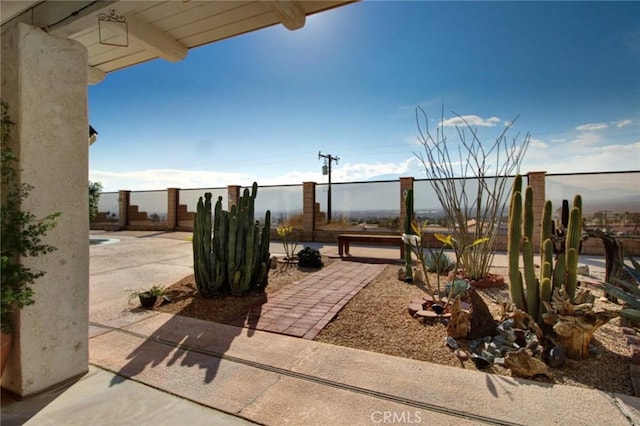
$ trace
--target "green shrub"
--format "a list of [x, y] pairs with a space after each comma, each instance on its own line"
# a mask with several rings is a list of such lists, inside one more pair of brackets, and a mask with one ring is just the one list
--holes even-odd
[[322, 268], [324, 265], [319, 250], [309, 247], [305, 247], [304, 249], [298, 252], [298, 266], [306, 268]]
[[89, 217], [91, 222], [97, 216], [99, 208], [99, 201], [102, 189], [103, 189], [101, 182], [95, 182], [89, 181], [88, 187], [89, 203]]
[[4, 333], [11, 333], [11, 326], [9, 320], [9, 314], [13, 311], [34, 303], [32, 286], [35, 280], [43, 276], [46, 272], [29, 268], [21, 262], [21, 258], [42, 256], [57, 249], [53, 246], [45, 244], [42, 240], [52, 228], [56, 227], [56, 219], [61, 213], [53, 213], [39, 220], [33, 213], [21, 209], [21, 204], [28, 196], [33, 187], [25, 183], [20, 183], [15, 165], [18, 159], [9, 146], [12, 123], [7, 113], [7, 104], [3, 102], [1, 106], [1, 184], [2, 200], [0, 216], [1, 220], [1, 275], [0, 279], [1, 289], [0, 293], [1, 297], [1, 328]]

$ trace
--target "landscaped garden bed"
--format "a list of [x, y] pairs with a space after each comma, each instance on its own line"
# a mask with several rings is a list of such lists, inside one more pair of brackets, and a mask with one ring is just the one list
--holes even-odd
[[[423, 297], [425, 293], [418, 282], [408, 284], [398, 279], [398, 265], [390, 265], [350, 301], [315, 339], [322, 342], [413, 359], [458, 368], [477, 369], [471, 360], [462, 361], [446, 343], [446, 325], [438, 321], [426, 324], [423, 320], [414, 318], [409, 314], [408, 305], [414, 299]], [[538, 378], [541, 382], [563, 384], [598, 389], [602, 391], [633, 395], [629, 373], [628, 347], [623, 340], [620, 328], [620, 320], [616, 318], [598, 329], [593, 338], [593, 354], [586, 359], [578, 361], [568, 360], [564, 367], [551, 370], [554, 379]], [[229, 297], [206, 299], [197, 293], [193, 276], [188, 276], [167, 288], [167, 295], [173, 303], [162, 305], [158, 304], [155, 309], [169, 313], [224, 323], [229, 322], [248, 311], [251, 306], [265, 302], [271, 294], [307, 276], [315, 271], [290, 268], [284, 272], [279, 268], [270, 272], [269, 283], [264, 294], [246, 297]], [[509, 300], [508, 288], [504, 286], [477, 290], [497, 320], [501, 312], [500, 302]], [[510, 376], [510, 370], [494, 363], [486, 372]], [[462, 350], [469, 354], [468, 340], [456, 339]], [[506, 268], [492, 268], [492, 272], [505, 276]], [[323, 258], [325, 264], [338, 260]], [[436, 281], [434, 273], [430, 281]], [[608, 303], [598, 300], [597, 304]]]

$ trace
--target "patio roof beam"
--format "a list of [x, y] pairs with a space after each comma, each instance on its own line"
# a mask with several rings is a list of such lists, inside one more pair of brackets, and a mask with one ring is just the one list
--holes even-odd
[[270, 7], [281, 23], [289, 30], [296, 30], [304, 27], [306, 20], [306, 16], [304, 7], [300, 3], [299, 1], [287, 0], [275, 0], [269, 2]]
[[88, 68], [88, 82], [90, 85], [94, 85], [99, 83], [103, 81], [105, 79], [106, 73], [106, 72], [96, 67], [90, 66]]
[[167, 34], [163, 32], [153, 25], [146, 22], [131, 15], [125, 15], [128, 29], [128, 35], [134, 38], [142, 44], [148, 49], [167, 61], [173, 62], [177, 62], [185, 58], [188, 52], [188, 48]]

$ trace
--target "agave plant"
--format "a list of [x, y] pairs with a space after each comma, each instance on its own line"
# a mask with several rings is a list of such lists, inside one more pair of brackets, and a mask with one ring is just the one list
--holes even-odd
[[622, 300], [628, 304], [630, 308], [625, 308], [620, 311], [621, 316], [640, 324], [640, 263], [633, 258], [629, 257], [632, 267], [626, 264], [623, 266], [631, 279], [623, 280], [615, 278], [612, 279], [613, 283], [606, 283], [602, 286], [606, 293], [618, 299]]

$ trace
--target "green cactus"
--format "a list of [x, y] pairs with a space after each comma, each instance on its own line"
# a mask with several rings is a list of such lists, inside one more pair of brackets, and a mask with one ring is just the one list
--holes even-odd
[[212, 297], [223, 294], [243, 295], [252, 290], [264, 290], [268, 282], [268, 273], [270, 229], [270, 212], [266, 211], [265, 220], [261, 230], [258, 223], [254, 221], [255, 201], [257, 190], [257, 183], [253, 183], [251, 194], [247, 188], [238, 201], [238, 205], [227, 211], [222, 210], [222, 197], [219, 197], [215, 206], [215, 215], [212, 224], [211, 215], [211, 194], [206, 192], [204, 202], [201, 196], [194, 220], [193, 247], [194, 257], [194, 272], [197, 288], [204, 297]]
[[566, 276], [564, 286], [567, 293], [571, 298], [575, 297], [577, 285], [577, 280], [578, 254], [580, 247], [580, 240], [582, 232], [582, 201], [580, 195], [575, 195], [573, 206], [569, 213], [569, 221], [567, 229], [565, 256]]
[[[522, 200], [522, 177], [517, 175], [514, 182], [509, 216], [508, 241], [509, 271], [511, 299], [518, 308], [526, 311], [541, 324], [542, 316], [546, 311], [544, 302], [550, 302], [554, 288], [563, 288], [571, 298], [575, 297], [577, 284], [577, 272], [582, 216], [582, 201], [580, 195], [576, 195], [573, 207], [569, 213], [567, 227], [566, 252], [558, 257], [554, 266], [553, 255], [554, 244], [552, 238], [553, 223], [551, 218], [552, 206], [551, 201], [546, 201], [542, 212], [541, 235], [541, 265], [539, 278], [535, 276], [534, 261], [534, 249], [532, 239], [534, 226], [533, 213], [533, 192], [531, 186], [525, 189], [524, 212]], [[520, 253], [522, 253], [524, 268], [524, 282], [519, 266]]]
[[521, 247], [522, 233], [522, 196], [521, 191], [522, 183], [522, 179], [521, 175], [516, 175], [514, 182], [512, 197], [510, 207], [508, 231], [508, 260], [509, 282], [509, 288], [512, 301], [518, 309], [526, 310], [526, 306], [525, 297], [522, 279], [522, 275], [519, 269], [519, 255]]

